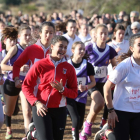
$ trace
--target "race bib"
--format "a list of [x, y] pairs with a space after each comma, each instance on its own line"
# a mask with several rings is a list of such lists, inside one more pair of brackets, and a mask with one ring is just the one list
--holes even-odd
[[129, 101], [132, 102], [140, 102], [140, 88], [138, 88], [126, 87], [126, 88], [129, 93]]
[[77, 83], [78, 87], [80, 85], [86, 85], [86, 77], [77, 77]]
[[107, 76], [107, 67], [105, 66], [100, 67], [94, 66], [95, 73], [94, 77], [97, 78], [103, 78]]

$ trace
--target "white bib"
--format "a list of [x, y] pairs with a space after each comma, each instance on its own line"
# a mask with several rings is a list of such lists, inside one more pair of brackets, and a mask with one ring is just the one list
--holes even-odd
[[97, 78], [103, 78], [107, 76], [107, 66], [97, 67], [99, 66], [94, 66], [95, 73], [94, 77]]
[[77, 77], [77, 83], [78, 87], [80, 85], [86, 85], [86, 77]]

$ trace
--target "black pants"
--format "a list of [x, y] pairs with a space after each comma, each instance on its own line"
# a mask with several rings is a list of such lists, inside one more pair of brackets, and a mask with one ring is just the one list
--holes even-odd
[[74, 140], [79, 140], [79, 131], [82, 127], [84, 119], [85, 111], [85, 104], [78, 102], [77, 102], [73, 99], [67, 98], [67, 108], [70, 114], [71, 120], [72, 118], [72, 122], [73, 134]]
[[33, 106], [32, 109], [33, 114], [33, 118], [35, 125], [39, 138], [37, 137], [38, 140], [63, 140], [63, 136], [66, 123], [66, 107], [56, 108], [49, 108], [46, 116], [42, 117], [43, 116], [38, 116], [37, 114], [37, 110], [35, 106]]
[[120, 111], [117, 110], [115, 111], [118, 117], [119, 122], [116, 122], [116, 126], [115, 124], [116, 128], [115, 126], [114, 131], [116, 138], [116, 140], [129, 140], [129, 135], [131, 138], [131, 140], [140, 140], [140, 113], [135, 113]]

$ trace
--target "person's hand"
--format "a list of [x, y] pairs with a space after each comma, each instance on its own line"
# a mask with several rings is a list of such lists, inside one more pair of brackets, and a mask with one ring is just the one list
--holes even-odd
[[22, 84], [22, 80], [18, 79], [16, 80], [15, 81], [15, 87], [17, 88], [21, 88]]
[[63, 89], [63, 82], [61, 78], [60, 82], [56, 80], [51, 82], [50, 81], [51, 86], [59, 91]]
[[21, 72], [28, 72], [29, 68], [29, 66], [27, 65], [23, 65], [20, 69]]
[[43, 118], [44, 114], [45, 116], [47, 111], [48, 111], [46, 106], [42, 103], [41, 102], [37, 102], [36, 105], [37, 110], [37, 114], [38, 116], [42, 116]]
[[81, 85], [81, 83], [78, 87], [78, 89], [82, 92], [86, 91], [87, 89], [88, 88], [84, 85]]
[[117, 53], [121, 50], [121, 48], [117, 48], [115, 49]]
[[115, 121], [119, 122], [118, 117], [115, 111], [111, 111], [113, 112], [109, 113], [108, 118], [108, 122], [109, 126], [113, 127], [112, 128], [112, 129], [115, 128]]

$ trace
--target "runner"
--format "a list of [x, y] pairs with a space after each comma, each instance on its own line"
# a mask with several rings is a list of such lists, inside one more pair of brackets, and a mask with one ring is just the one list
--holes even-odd
[[63, 35], [64, 37], [68, 39], [69, 43], [68, 44], [67, 51], [66, 55], [69, 60], [70, 58], [72, 55], [72, 53], [71, 48], [74, 42], [81, 41], [80, 39], [76, 34], [76, 21], [71, 19], [67, 21], [66, 27], [67, 33]]
[[[84, 43], [80, 42], [75, 42], [72, 47], [72, 52], [73, 54], [72, 59], [69, 59], [68, 62], [69, 63], [73, 66], [74, 66], [76, 72], [78, 85], [78, 97], [74, 99], [67, 98], [67, 108], [70, 114], [72, 121], [72, 132], [73, 140], [79, 140], [79, 131], [82, 127], [83, 122], [84, 120], [85, 110], [85, 106], [87, 101], [87, 97], [88, 89], [89, 89], [95, 86], [96, 84], [94, 77], [94, 69], [92, 65], [88, 62], [86, 61], [87, 57], [85, 54], [85, 47]], [[88, 75], [90, 78], [91, 83], [89, 85], [88, 82]]]
[[[7, 27], [5, 28], [3, 33], [5, 37], [5, 38], [4, 42], [6, 46], [5, 46], [6, 51], [4, 52], [8, 51], [4, 58], [3, 59], [1, 63], [2, 70], [4, 71], [8, 71], [8, 74], [4, 84], [2, 87], [2, 91], [4, 94], [5, 103], [6, 105], [4, 107], [4, 113], [6, 116], [6, 120], [7, 130], [5, 138], [8, 139], [12, 137], [11, 126], [11, 117], [14, 112], [16, 103], [17, 103], [17, 99], [20, 91], [20, 87], [19, 89], [15, 87], [15, 84], [13, 80], [12, 81], [13, 74], [12, 69], [13, 71], [13, 64], [26, 47], [27, 42], [29, 41], [30, 35], [30, 30], [29, 26], [25, 25], [19, 28], [19, 34], [16, 28], [12, 27]], [[24, 76], [26, 72], [28, 69], [28, 65], [25, 65], [21, 68], [20, 79], [23, 80], [25, 76]], [[15, 45], [17, 40], [17, 36], [19, 35], [21, 40], [20, 44]], [[14, 47], [11, 47], [12, 46]]]
[[103, 86], [107, 79], [107, 67], [109, 63], [109, 61], [111, 62], [112, 66], [114, 66], [116, 65], [115, 58], [114, 58], [117, 54], [115, 50], [111, 47], [106, 44], [106, 41], [108, 34], [107, 26], [103, 24], [98, 24], [95, 29], [96, 37], [96, 43], [91, 43], [87, 46], [86, 47], [86, 51], [89, 56], [89, 62], [91, 62], [94, 67], [95, 73], [96, 86], [91, 89], [92, 92], [90, 92], [91, 94], [91, 100], [92, 98], [91, 104], [90, 111], [85, 122], [84, 123], [84, 127], [81, 133], [80, 134], [80, 140], [87, 140], [87, 135], [90, 136], [91, 136], [91, 128], [94, 121], [98, 113], [102, 108], [104, 103], [103, 98], [101, 95], [102, 94], [103, 96]]
[[[125, 29], [123, 25], [117, 24], [117, 25], [114, 30], [114, 35], [113, 33], [112, 41], [108, 43], [108, 45], [115, 49], [118, 54], [115, 58], [115, 61], [121, 54], [126, 53], [127, 53], [129, 49], [129, 41], [124, 39], [124, 37]], [[104, 107], [104, 111], [101, 123], [100, 124], [100, 130], [106, 122], [107, 120], [108, 115], [108, 111], [106, 107]], [[111, 64], [109, 64], [108, 69], [108, 74], [110, 74], [113, 69]], [[113, 94], [113, 91], [112, 92]]]
[[80, 28], [80, 32], [78, 36], [84, 44], [85, 41], [86, 43], [86, 41], [91, 39], [91, 37], [89, 33], [88, 32], [88, 25], [84, 24], [82, 24]]
[[[29, 71], [23, 83], [22, 89], [25, 96], [29, 102], [32, 106], [33, 118], [37, 132], [39, 136], [39, 140], [62, 140], [63, 138], [64, 131], [66, 122], [66, 97], [71, 98], [76, 98], [77, 96], [77, 80], [74, 68], [69, 64], [66, 61], [65, 56], [67, 49], [68, 41], [65, 37], [61, 36], [55, 36], [51, 44], [51, 54], [46, 56], [48, 57], [46, 58], [41, 60], [33, 65]], [[40, 83], [36, 89], [36, 91], [34, 91], [34, 87], [37, 85], [36, 80], [39, 78]]]
[[[2, 58], [3, 60], [9, 50], [14, 46], [16, 45], [17, 41], [18, 32], [16, 28], [12, 28], [15, 26], [9, 26], [5, 28], [4, 27], [2, 34], [3, 35], [1, 40], [2, 46]], [[11, 116], [9, 116], [5, 115], [5, 120], [7, 128], [5, 139], [8, 139], [12, 137], [11, 132], [10, 134], [11, 130]], [[18, 99], [17, 99], [14, 111], [15, 112], [11, 115], [17, 115], [19, 110], [18, 103]], [[3, 99], [3, 103], [6, 102], [5, 99], [4, 92], [5, 94], [4, 89], [4, 85], [1, 85], [1, 92]], [[6, 80], [8, 75], [8, 71], [4, 71], [4, 81]], [[10, 61], [6, 64], [9, 64], [10, 66]]]
[[[46, 54], [48, 54], [50, 49], [50, 44], [55, 32], [55, 28], [53, 23], [49, 22], [43, 22], [40, 31], [40, 37], [41, 39], [37, 41], [37, 43], [25, 49], [25, 50], [20, 56], [14, 64], [13, 69], [13, 78], [15, 81], [15, 86], [18, 88], [20, 88], [22, 84], [20, 83], [19, 76], [19, 72], [21, 67], [29, 60], [30, 60], [30, 67], [37, 61], [46, 57]], [[31, 109], [29, 105], [26, 100], [26, 99], [23, 93], [21, 91], [20, 95], [23, 101], [23, 111], [24, 121], [25, 133], [27, 133], [29, 129], [28, 127], [30, 123], [31, 119]], [[26, 136], [25, 139], [22, 140], [26, 140]]]
[[[127, 54], [123, 54], [120, 58], [119, 60], [122, 61], [112, 72], [109, 76], [109, 78], [104, 87], [104, 94], [109, 113], [108, 120], [109, 125], [111, 125], [114, 130], [115, 135], [117, 140], [129, 140], [129, 134], [131, 139], [132, 140], [139, 140], [140, 124], [140, 98], [139, 100], [140, 92], [140, 42], [140, 34], [134, 34], [130, 39], [130, 50]], [[112, 86], [113, 86], [115, 85], [114, 95], [113, 99], [113, 103], [112, 104], [112, 99], [110, 91]], [[122, 134], [123, 131], [123, 136]]]

